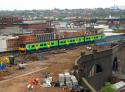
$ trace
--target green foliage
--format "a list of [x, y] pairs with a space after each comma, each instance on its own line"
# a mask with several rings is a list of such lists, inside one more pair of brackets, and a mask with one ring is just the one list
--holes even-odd
[[104, 87], [99, 91], [102, 92], [117, 92], [115, 88], [113, 87], [111, 83], [107, 82], [106, 82]]

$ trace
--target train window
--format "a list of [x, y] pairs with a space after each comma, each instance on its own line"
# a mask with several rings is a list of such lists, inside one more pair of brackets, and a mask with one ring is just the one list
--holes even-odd
[[43, 44], [40, 44], [40, 46], [43, 46]]
[[73, 38], [73, 43], [75, 41]]
[[66, 41], [63, 42], [66, 43]]
[[32, 45], [32, 48], [36, 47], [34, 46], [36, 45]]
[[72, 40], [69, 41], [72, 42]]
[[63, 41], [60, 41], [60, 43], [63, 43]]
[[44, 43], [44, 46], [46, 46], [46, 43]]
[[88, 40], [91, 38], [86, 38]]
[[30, 48], [30, 45], [28, 45], [28, 48]]
[[54, 45], [54, 42], [52, 42], [51, 45]]
[[81, 41], [81, 38], [79, 38], [79, 41]]

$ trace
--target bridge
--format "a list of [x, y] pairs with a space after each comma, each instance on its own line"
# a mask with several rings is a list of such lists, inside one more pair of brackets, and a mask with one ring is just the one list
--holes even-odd
[[[84, 51], [85, 52], [81, 52], [81, 56], [77, 59], [75, 63], [76, 65], [76, 74], [80, 81], [82, 81], [82, 78], [85, 78], [88, 83], [90, 83], [93, 88], [97, 90], [99, 90], [104, 84], [104, 83], [110, 79], [111, 79], [112, 75], [115, 76], [116, 76], [120, 79], [125, 79], [124, 76], [125, 78], [125, 61], [124, 63], [125, 57], [124, 58], [125, 52], [125, 42], [123, 42], [111, 47], [105, 47], [105, 50], [103, 47], [95, 48], [97, 49], [92, 49], [91, 53], [89, 55], [88, 53]], [[89, 89], [91, 89], [90, 85], [89, 87], [88, 85]], [[99, 49], [99, 48], [103, 48], [101, 49]], [[85, 85], [84, 83], [83, 85]]]

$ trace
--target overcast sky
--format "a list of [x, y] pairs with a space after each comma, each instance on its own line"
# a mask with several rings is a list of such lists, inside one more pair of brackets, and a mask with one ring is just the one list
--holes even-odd
[[62, 9], [69, 8], [67, 9], [83, 8], [96, 8], [100, 7], [104, 8], [106, 7], [110, 7], [114, 5], [114, 2], [115, 1], [115, 4], [122, 6], [125, 5], [125, 0], [5, 0], [0, 0], [0, 10], [14, 10], [12, 9], [22, 10], [29, 9], [27, 10], [31, 9], [29, 10], [34, 9], [50, 9], [57, 8]]

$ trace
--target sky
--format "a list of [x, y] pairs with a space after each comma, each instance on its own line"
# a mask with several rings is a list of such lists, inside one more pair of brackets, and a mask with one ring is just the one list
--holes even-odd
[[121, 6], [125, 6], [125, 0], [0, 0], [0, 10], [15, 10], [13, 9], [21, 10], [25, 10], [40, 9], [52, 9], [56, 8], [63, 9], [77, 9], [82, 8], [80, 9], [85, 8], [100, 8], [98, 7], [104, 8], [108, 8], [114, 5], [114, 1], [116, 5]]

